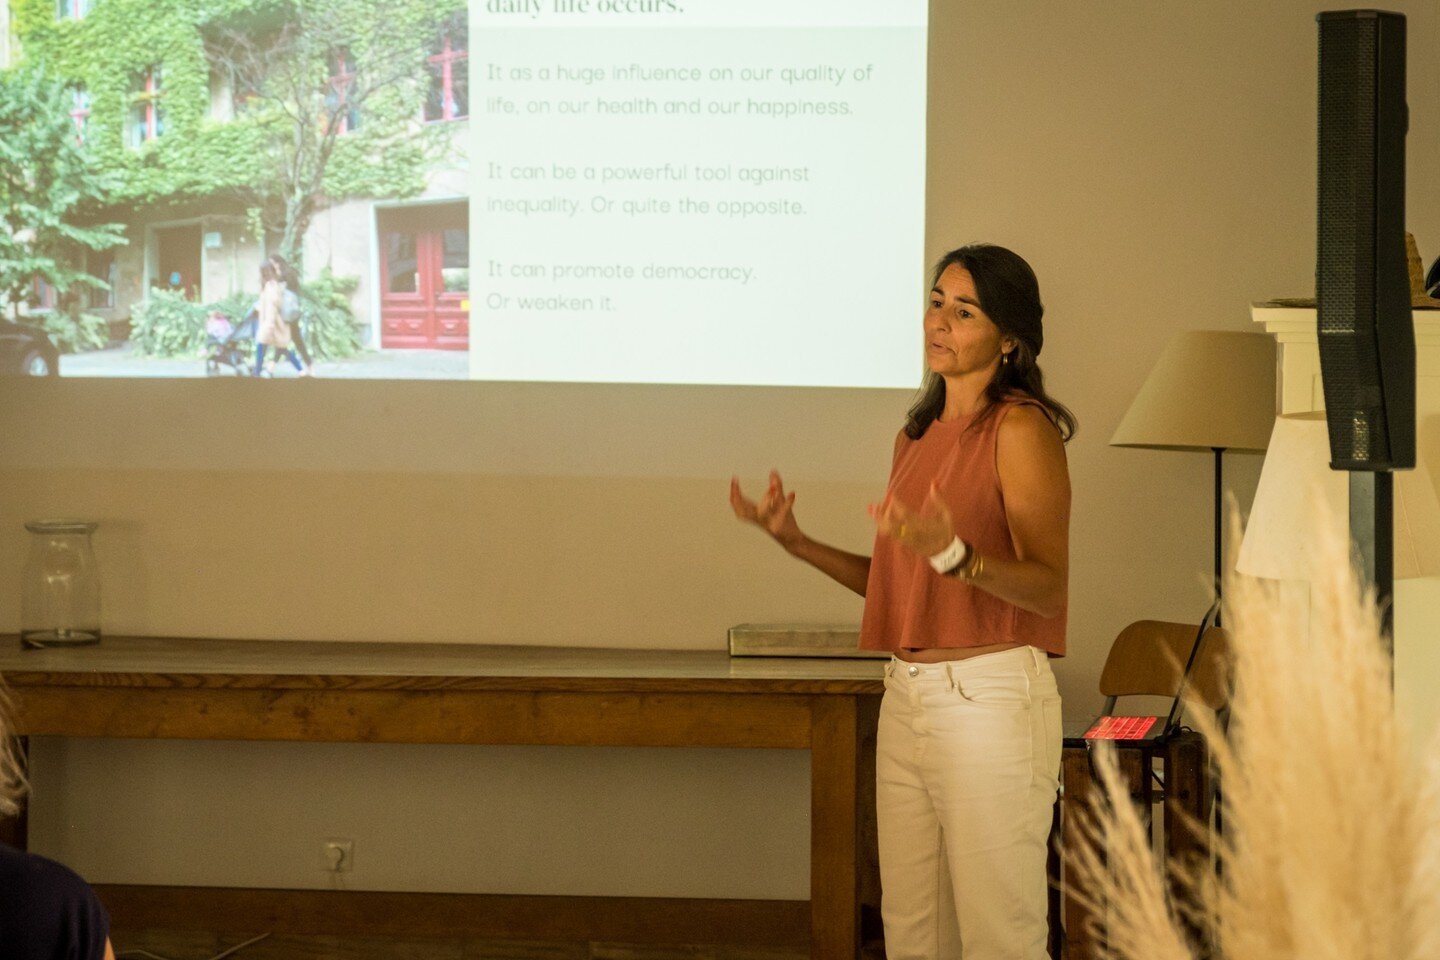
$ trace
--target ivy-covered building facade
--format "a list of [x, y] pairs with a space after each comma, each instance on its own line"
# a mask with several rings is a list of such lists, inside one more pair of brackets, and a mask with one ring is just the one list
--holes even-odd
[[[85, 289], [80, 307], [119, 330], [154, 289], [166, 289], [207, 305], [259, 290], [259, 264], [277, 253], [299, 266], [302, 276], [344, 278], [360, 342], [368, 347], [465, 349], [468, 345], [468, 36], [464, 0], [0, 0], [0, 70], [27, 63], [66, 84], [76, 137], [107, 182], [105, 204], [96, 219], [123, 225], [125, 245], [84, 253], [83, 270], [105, 281], [109, 289]], [[56, 309], [53, 294], [39, 289], [31, 310]]]

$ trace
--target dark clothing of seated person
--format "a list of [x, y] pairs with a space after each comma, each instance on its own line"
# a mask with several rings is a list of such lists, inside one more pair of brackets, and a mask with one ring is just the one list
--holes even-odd
[[108, 955], [109, 916], [87, 883], [70, 869], [54, 861], [0, 844], [0, 960], [104, 960]]

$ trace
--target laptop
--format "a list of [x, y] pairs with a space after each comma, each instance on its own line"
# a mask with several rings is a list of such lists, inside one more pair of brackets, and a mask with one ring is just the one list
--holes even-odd
[[1066, 727], [1065, 736], [1068, 746], [1089, 746], [1098, 741], [1107, 741], [1123, 747], [1142, 747], [1156, 745], [1170, 737], [1178, 729], [1186, 689], [1206, 631], [1219, 610], [1218, 598], [1203, 617], [1189, 653], [1170, 710], [1166, 716], [1136, 716], [1102, 715], [1087, 721], [1083, 727]]

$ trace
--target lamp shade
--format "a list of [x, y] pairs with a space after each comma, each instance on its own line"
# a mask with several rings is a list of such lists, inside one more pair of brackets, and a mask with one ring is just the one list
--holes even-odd
[[[1330, 451], [1325, 413], [1315, 412], [1277, 417], [1237, 561], [1237, 570], [1245, 575], [1281, 580], [1315, 580], [1318, 572], [1312, 567], [1319, 524], [1327, 517], [1346, 527], [1340, 532], [1348, 536], [1348, 472], [1329, 469]], [[1414, 470], [1394, 474], [1394, 580], [1440, 575], [1440, 505], [1424, 462]]]
[[1276, 371], [1275, 340], [1266, 333], [1219, 331], [1186, 331], [1175, 336], [1157, 361], [1109, 443], [1114, 446], [1183, 450], [1218, 448], [1239, 451], [1264, 452], [1273, 424], [1276, 399]]

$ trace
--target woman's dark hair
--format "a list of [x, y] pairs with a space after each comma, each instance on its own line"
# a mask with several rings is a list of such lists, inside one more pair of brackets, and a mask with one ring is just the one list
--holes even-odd
[[271, 281], [280, 279], [280, 272], [272, 261], [268, 259], [260, 263], [260, 276], [262, 285]]
[[[1042, 307], [1035, 273], [1025, 260], [1006, 248], [988, 244], [970, 244], [944, 254], [935, 265], [932, 277], [932, 289], [948, 267], [959, 265], [969, 272], [974, 282], [980, 306], [1004, 337], [1014, 338], [1016, 344], [985, 389], [988, 406], [975, 423], [990, 415], [1006, 397], [1019, 392], [1039, 402], [1066, 442], [1075, 434], [1078, 424], [1072, 412], [1045, 392], [1043, 375], [1036, 359], [1043, 345]], [[919, 439], [943, 410], [946, 388], [943, 377], [927, 369], [918, 396], [908, 412], [904, 430], [910, 439]]]
[[298, 274], [294, 267], [289, 264], [287, 260], [278, 254], [274, 254], [267, 259], [276, 267], [280, 280], [284, 282], [289, 289], [299, 293], [299, 279]]

